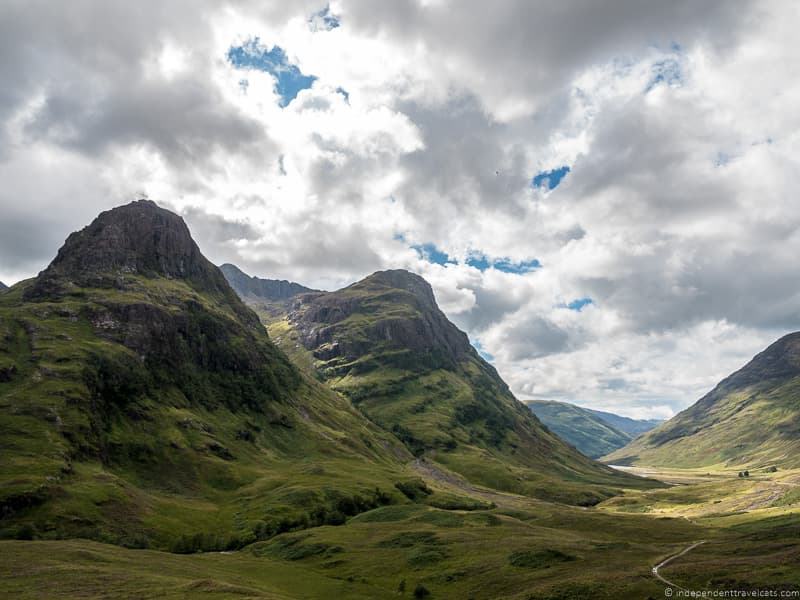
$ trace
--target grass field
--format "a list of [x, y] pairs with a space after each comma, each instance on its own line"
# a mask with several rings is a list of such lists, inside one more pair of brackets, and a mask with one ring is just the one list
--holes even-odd
[[[706, 543], [662, 568], [661, 574], [686, 589], [800, 589], [800, 504], [794, 502], [797, 471], [740, 480], [736, 473], [669, 470], [664, 472], [664, 480], [683, 482], [662, 490], [626, 490], [622, 496], [588, 509], [538, 501], [524, 496], [474, 488], [478, 496], [485, 491], [487, 504], [474, 510], [444, 510], [422, 503], [386, 506], [357, 515], [340, 526], [325, 526], [282, 534], [234, 552], [181, 555], [145, 550], [132, 550], [86, 541], [1, 541], [0, 596], [27, 598], [70, 597], [367, 598], [397, 597], [559, 599], [664, 597], [664, 585], [651, 575], [652, 566], [701, 539]], [[762, 496], [762, 486], [786, 486], [786, 493], [766, 506], [744, 510], [742, 503], [756, 503]], [[440, 496], [464, 494], [458, 484], [434, 481]], [[739, 503], [737, 511], [716, 510], [727, 502]]]

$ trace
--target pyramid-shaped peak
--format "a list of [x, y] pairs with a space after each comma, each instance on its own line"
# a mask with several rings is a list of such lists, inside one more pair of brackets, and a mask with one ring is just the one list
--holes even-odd
[[424, 278], [419, 275], [404, 269], [393, 269], [375, 272], [357, 283], [352, 287], [385, 287], [399, 289], [407, 291], [415, 296], [424, 303], [432, 306], [436, 306], [435, 297], [431, 286]]
[[185, 222], [179, 215], [160, 207], [153, 201], [143, 199], [102, 212], [86, 227], [70, 235], [48, 268], [40, 275], [37, 290], [47, 292], [64, 286], [53, 286], [57, 281], [89, 286], [96, 285], [103, 286], [113, 278], [126, 275], [137, 275], [190, 280], [195, 286], [219, 291], [228, 286], [218, 269], [203, 256], [193, 239]]

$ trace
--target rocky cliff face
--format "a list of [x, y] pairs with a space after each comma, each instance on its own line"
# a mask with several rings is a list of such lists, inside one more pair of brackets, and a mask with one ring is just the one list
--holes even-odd
[[70, 235], [52, 262], [38, 277], [35, 285], [26, 296], [30, 298], [63, 294], [76, 287], [121, 287], [127, 275], [185, 280], [201, 291], [230, 296], [231, 290], [221, 272], [202, 255], [182, 218], [148, 200], [140, 200], [102, 213], [87, 227]]
[[[291, 303], [288, 318], [299, 333], [303, 344], [319, 360], [335, 362], [334, 366], [350, 364], [366, 355], [381, 351], [390, 363], [398, 358], [398, 352], [404, 352], [409, 361], [432, 367], [440, 366], [453, 368], [464, 358], [476, 354], [466, 335], [455, 327], [438, 308], [431, 286], [422, 278], [405, 270], [391, 270], [376, 273], [338, 292], [300, 295]], [[378, 358], [375, 365], [391, 366]]]
[[[189, 399], [211, 406], [223, 401], [244, 406], [257, 407], [284, 394], [294, 378], [288, 360], [270, 344], [257, 316], [247, 308], [228, 284], [220, 270], [203, 256], [182, 218], [147, 200], [141, 200], [102, 213], [87, 227], [70, 235], [52, 262], [25, 291], [24, 298], [35, 303], [76, 302], [74, 318], [87, 320], [101, 339], [120, 344], [134, 353], [147, 371], [142, 377], [164, 384], [175, 384]], [[106, 364], [106, 356], [98, 356], [100, 367], [127, 371], [138, 370], [123, 356], [113, 364]]]
[[222, 264], [220, 269], [230, 285], [243, 300], [257, 302], [282, 302], [300, 294], [313, 292], [317, 291], [294, 282], [283, 280], [264, 279], [248, 275], [232, 264]]

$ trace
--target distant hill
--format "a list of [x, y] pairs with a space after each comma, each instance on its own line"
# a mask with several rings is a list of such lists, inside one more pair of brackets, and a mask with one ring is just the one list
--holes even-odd
[[[632, 431], [642, 431], [653, 427], [650, 421], [639, 421], [605, 412], [587, 409], [567, 403], [552, 401], [526, 401], [525, 403], [548, 428], [587, 456], [597, 458], [624, 446], [636, 436]], [[625, 429], [617, 426], [617, 424], [623, 425]]]
[[658, 419], [644, 419], [642, 420], [629, 418], [611, 413], [592, 409], [584, 409], [598, 417], [619, 431], [623, 432], [634, 438], [641, 434], [651, 430], [665, 421]]
[[299, 294], [318, 291], [298, 284], [284, 280], [264, 279], [248, 275], [234, 265], [227, 263], [220, 266], [220, 269], [230, 285], [237, 293], [241, 297], [252, 301], [279, 302], [287, 300]]
[[658, 427], [638, 438], [625, 447], [606, 456], [604, 460], [613, 464], [692, 467], [716, 464], [731, 466], [770, 467], [800, 467], [800, 332], [784, 336], [755, 357], [745, 366], [720, 382], [716, 387], [693, 405]]
[[0, 292], [2, 292], [8, 289], [8, 287], [2, 282], [0, 282]]

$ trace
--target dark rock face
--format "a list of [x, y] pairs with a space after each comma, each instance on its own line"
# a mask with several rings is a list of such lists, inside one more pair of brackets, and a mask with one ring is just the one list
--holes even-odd
[[[70, 235], [50, 265], [25, 292], [25, 301], [55, 301], [68, 296], [82, 301], [88, 294], [92, 298], [77, 311], [91, 324], [96, 335], [133, 351], [137, 360], [95, 356], [87, 384], [99, 398], [108, 395], [109, 382], [122, 382], [112, 392], [129, 399], [146, 393], [154, 386], [176, 386], [188, 399], [207, 406], [228, 405], [259, 409], [294, 388], [297, 378], [287, 358], [272, 345], [256, 314], [241, 301], [218, 268], [203, 256], [182, 218], [145, 199], [101, 213], [89, 226]], [[157, 279], [180, 281], [183, 285], [171, 286], [155, 285]]]
[[[338, 358], [345, 362], [352, 361], [377, 350], [403, 350], [408, 352], [408, 359], [423, 366], [426, 361], [432, 366], [453, 368], [464, 358], [475, 353], [469, 342], [468, 337], [451, 323], [437, 306], [431, 286], [422, 277], [403, 270], [378, 272], [338, 292], [299, 295], [290, 305], [289, 319], [300, 333], [303, 345], [314, 353], [317, 359], [327, 361]], [[349, 320], [354, 315], [359, 315], [356, 321]]]
[[297, 295], [317, 291], [297, 283], [283, 280], [264, 279], [248, 275], [232, 264], [222, 264], [220, 269], [230, 285], [242, 299], [271, 302], [278, 302], [285, 301]]
[[157, 276], [187, 280], [200, 290], [226, 294], [230, 288], [219, 270], [202, 255], [182, 218], [148, 200], [140, 200], [102, 213], [87, 227], [70, 235], [48, 268], [40, 274], [35, 286], [27, 293], [32, 300], [37, 296], [57, 295], [73, 286], [84, 287], [113, 287], [126, 275]]
[[1, 293], [9, 288], [2, 282], [0, 282], [0, 293]]

